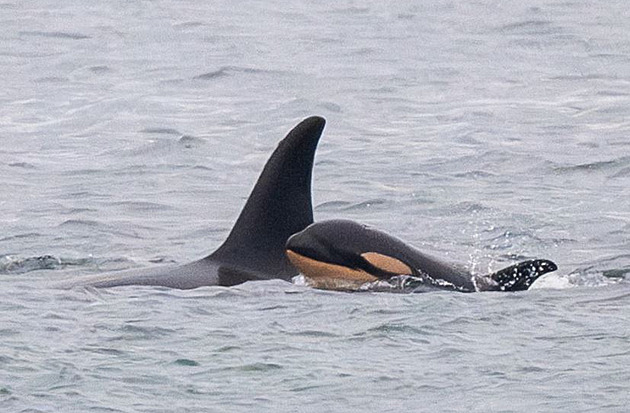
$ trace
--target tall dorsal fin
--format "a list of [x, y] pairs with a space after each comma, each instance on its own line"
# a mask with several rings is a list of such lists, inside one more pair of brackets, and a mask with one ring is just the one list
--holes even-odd
[[266, 164], [241, 213], [225, 242], [207, 258], [228, 262], [288, 278], [298, 273], [290, 264], [285, 255], [285, 244], [289, 236], [302, 230], [313, 222], [313, 216], [311, 194], [311, 183], [314, 154], [325, 125], [325, 119], [314, 116], [302, 121], [281, 141]]

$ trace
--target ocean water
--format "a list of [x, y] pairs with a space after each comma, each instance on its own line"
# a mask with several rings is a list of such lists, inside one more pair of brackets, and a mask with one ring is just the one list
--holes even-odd
[[[96, 3], [9, 0], [0, 3], [0, 310], [0, 410], [4, 412], [116, 412], [333, 411], [624, 412], [630, 402], [630, 322], [630, 39], [627, 6], [623, 1], [381, 2], [281, 2], [105, 1]], [[212, 252], [224, 240], [269, 154], [287, 131], [304, 117], [317, 114], [328, 120], [316, 157], [313, 190], [316, 219], [347, 218], [374, 225], [426, 251], [485, 273], [531, 257], [551, 258], [560, 267], [523, 293], [427, 294], [347, 293], [320, 291], [279, 281], [249, 283], [233, 288], [210, 287], [187, 291], [142, 287], [60, 290], [48, 288], [51, 281], [122, 269], [188, 262]]]

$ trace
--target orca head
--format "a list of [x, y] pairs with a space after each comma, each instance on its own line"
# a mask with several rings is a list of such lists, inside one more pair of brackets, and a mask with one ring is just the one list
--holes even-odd
[[378, 252], [378, 246], [376, 242], [372, 243], [368, 227], [351, 221], [341, 220], [332, 220], [312, 224], [305, 229], [291, 236], [286, 243], [286, 254], [291, 262], [309, 281], [314, 287], [329, 289], [355, 289], [362, 284], [390, 278], [397, 275], [409, 275], [413, 273], [410, 267], [397, 258]]

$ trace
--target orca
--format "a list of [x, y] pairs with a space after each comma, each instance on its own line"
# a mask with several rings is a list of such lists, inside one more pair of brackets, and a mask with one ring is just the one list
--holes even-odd
[[389, 280], [403, 281], [402, 287], [407, 291], [422, 292], [437, 289], [464, 292], [491, 291], [517, 291], [526, 290], [543, 274], [557, 270], [556, 264], [549, 260], [539, 259], [524, 261], [487, 275], [474, 275], [457, 265], [449, 264], [422, 252], [399, 239], [379, 230], [348, 220], [330, 220], [315, 223], [290, 237], [286, 245], [287, 256], [306, 278], [308, 285], [317, 288], [339, 290], [360, 290], [362, 286]]
[[247, 281], [274, 279], [290, 280], [299, 273], [285, 256], [285, 245], [289, 236], [304, 229], [313, 222], [311, 191], [312, 172], [315, 152], [325, 125], [325, 119], [314, 116], [302, 121], [281, 141], [267, 162], [244, 207], [226, 240], [217, 250], [204, 258], [184, 265], [128, 270], [93, 276], [61, 283], [56, 287], [69, 288], [77, 286], [110, 287], [136, 285], [160, 286], [181, 289], [191, 289], [206, 286], [233, 286]]

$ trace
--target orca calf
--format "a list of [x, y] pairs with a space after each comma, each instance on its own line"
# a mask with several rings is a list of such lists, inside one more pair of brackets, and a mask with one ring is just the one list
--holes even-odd
[[312, 171], [315, 151], [326, 122], [322, 117], [309, 117], [292, 129], [271, 155], [228, 237], [218, 249], [207, 257], [184, 265], [128, 270], [64, 282], [57, 287], [66, 288], [77, 286], [112, 287], [130, 285], [146, 285], [188, 289], [214, 285], [231, 286], [252, 280], [280, 279], [289, 280], [298, 274], [285, 255], [285, 245], [289, 236], [304, 229], [313, 222], [311, 194]]
[[398, 239], [383, 232], [350, 220], [330, 220], [312, 224], [302, 231], [291, 236], [286, 243], [286, 255], [307, 279], [310, 285], [317, 288], [341, 290], [357, 290], [363, 285], [381, 280], [392, 280], [401, 276], [405, 277], [405, 289], [410, 288], [418, 292], [437, 289], [465, 292], [488, 291], [515, 291], [526, 290], [543, 274], [557, 270], [557, 266], [549, 260], [540, 259], [525, 261], [487, 275], [474, 275], [462, 268], [443, 262], [420, 251]]

